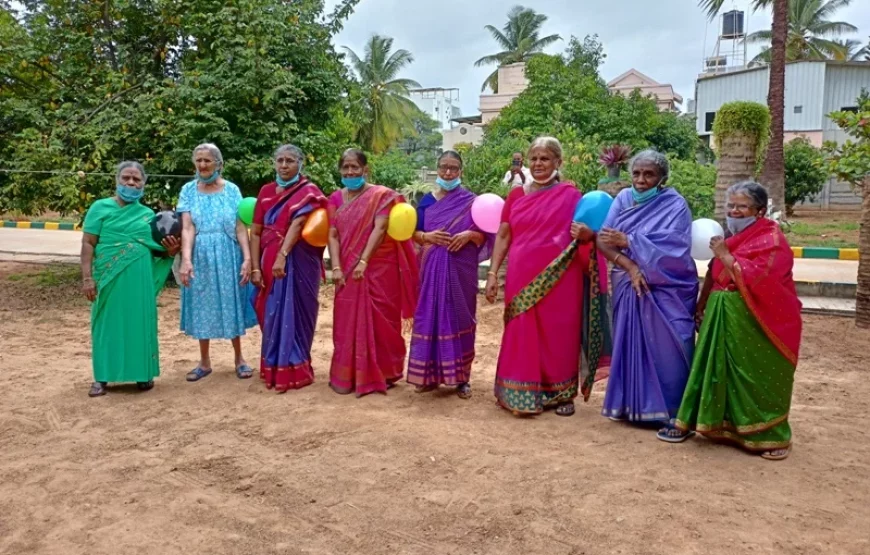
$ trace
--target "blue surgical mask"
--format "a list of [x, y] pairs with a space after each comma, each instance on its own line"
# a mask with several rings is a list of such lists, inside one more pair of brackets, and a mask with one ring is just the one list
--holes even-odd
[[220, 170], [215, 170], [209, 178], [202, 178], [197, 170], [196, 175], [196, 179], [200, 182], [207, 185], [215, 182], [219, 178], [221, 174]]
[[344, 186], [353, 191], [361, 189], [365, 183], [365, 176], [359, 176], [357, 177], [342, 177], [341, 181]]
[[139, 201], [142, 197], [144, 193], [144, 188], [139, 188], [127, 186], [120, 183], [116, 185], [116, 193], [125, 203], [133, 203]]
[[758, 219], [754, 216], [735, 218], [726, 215], [726, 221], [727, 227], [732, 234], [735, 235], [743, 231], [758, 221]]
[[436, 178], [436, 183], [438, 186], [446, 191], [451, 191], [455, 189], [461, 185], [461, 178], [456, 178], [452, 180], [448, 181], [445, 180], [440, 177]]
[[300, 178], [301, 174], [301, 164], [300, 169], [294, 177], [288, 180], [281, 179], [280, 175], [276, 173], [276, 182], [280, 188], [286, 188], [298, 182]]
[[631, 188], [632, 197], [637, 204], [643, 204], [655, 198], [661, 192], [664, 179], [662, 179], [657, 185], [643, 192], [637, 190], [633, 184]]

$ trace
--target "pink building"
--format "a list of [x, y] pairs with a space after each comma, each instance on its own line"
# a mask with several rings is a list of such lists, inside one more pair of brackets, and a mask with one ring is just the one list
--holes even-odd
[[631, 69], [606, 84], [612, 92], [627, 95], [638, 89], [643, 96], [653, 95], [660, 111], [679, 112], [684, 98], [675, 92], [672, 85], [659, 83], [635, 69]]

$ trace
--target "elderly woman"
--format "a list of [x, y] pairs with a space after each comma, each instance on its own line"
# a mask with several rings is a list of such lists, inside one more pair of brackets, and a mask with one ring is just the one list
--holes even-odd
[[200, 360], [196, 368], [187, 374], [187, 381], [198, 381], [213, 372], [210, 356], [210, 339], [231, 339], [235, 354], [234, 364], [238, 379], [251, 378], [252, 372], [242, 355], [240, 338], [248, 328], [256, 324], [256, 318], [249, 301], [248, 284], [251, 268], [251, 260], [247, 230], [237, 216], [238, 206], [242, 199], [239, 187], [222, 178], [223, 160], [220, 150], [214, 144], [201, 144], [194, 149], [193, 159], [196, 169], [196, 178], [182, 187], [177, 208], [182, 217], [182, 259], [180, 274], [183, 286], [181, 297], [181, 331], [199, 340]]
[[442, 385], [455, 386], [459, 397], [466, 400], [472, 395], [469, 383], [471, 366], [475, 355], [476, 311], [478, 287], [478, 264], [490, 256], [492, 238], [476, 228], [471, 217], [471, 206], [477, 196], [461, 186], [462, 157], [454, 151], [445, 151], [439, 158], [437, 164], [438, 177], [436, 181], [437, 189], [422, 198], [417, 208], [418, 218], [414, 239], [420, 246], [421, 286], [420, 297], [414, 319], [408, 370], [408, 382], [417, 386], [418, 392], [432, 391]]
[[257, 288], [253, 302], [263, 336], [261, 351], [260, 375], [268, 388], [280, 393], [293, 389], [299, 389], [313, 383], [314, 379], [310, 353], [313, 341], [319, 304], [318, 296], [322, 270], [324, 248], [308, 244], [301, 236], [303, 227], [310, 213], [326, 206], [327, 199], [316, 185], [302, 174], [304, 155], [297, 146], [286, 144], [278, 147], [274, 155], [276, 173], [275, 181], [263, 186], [259, 193], [251, 227], [252, 281]]
[[[584, 297], [589, 296], [590, 288], [584, 286], [584, 273], [588, 271], [594, 284], [599, 284], [596, 257], [590, 256], [594, 234], [587, 226], [571, 223], [575, 208], [582, 196], [573, 183], [560, 181], [559, 170], [562, 163], [562, 147], [556, 138], [542, 137], [532, 143], [528, 155], [532, 180], [528, 188], [518, 187], [511, 191], [503, 208], [502, 222], [497, 235], [486, 288], [486, 297], [491, 304], [495, 301], [498, 290], [497, 273], [506, 256], [510, 257], [505, 284], [505, 328], [498, 363], [495, 386], [495, 395], [499, 404], [516, 415], [541, 413], [545, 409], [555, 408], [556, 415], [567, 416], [574, 414], [574, 399], [578, 393], [584, 313]], [[588, 395], [599, 362], [598, 353], [593, 350], [588, 353], [590, 375], [584, 380], [584, 396]], [[594, 344], [601, 346], [599, 329]], [[592, 335], [596, 336], [595, 323], [592, 319]]]
[[666, 186], [669, 175], [669, 164], [664, 155], [652, 150], [646, 150], [636, 155], [629, 164], [633, 187], [621, 191], [613, 203], [597, 240], [600, 249], [612, 264], [614, 341], [610, 374], [602, 414], [612, 419], [636, 422], [671, 422], [680, 404], [691, 365], [695, 334], [694, 317], [698, 288], [697, 270], [690, 253], [692, 217], [688, 204], [678, 192]]
[[92, 302], [91, 321], [94, 382], [88, 392], [91, 397], [104, 396], [108, 382], [136, 382], [140, 391], [153, 388], [153, 379], [159, 375], [156, 297], [168, 277], [172, 264], [172, 258], [180, 248], [179, 240], [170, 236], [158, 244], [152, 239], [151, 225], [155, 212], [140, 203], [147, 177], [139, 162], [125, 161], [118, 166], [115, 196], [94, 202], [88, 211], [84, 222], [81, 255], [81, 266], [84, 296]]
[[334, 350], [330, 372], [330, 387], [339, 394], [355, 393], [358, 397], [374, 392], [385, 392], [402, 378], [406, 351], [402, 330], [402, 320], [413, 317], [417, 301], [418, 268], [412, 241], [397, 242], [386, 234], [389, 212], [394, 205], [403, 201], [401, 195], [386, 187], [367, 183], [367, 157], [361, 150], [349, 149], [341, 155], [339, 166], [343, 188], [329, 196], [328, 209], [330, 228], [328, 245], [335, 288], [333, 331]]
[[[701, 325], [696, 351], [687, 387], [677, 416], [676, 427], [682, 431], [695, 430], [711, 439], [732, 442], [769, 460], [784, 460], [790, 451], [791, 433], [788, 418], [802, 329], [801, 308], [793, 279], [793, 255], [785, 237], [775, 222], [765, 218], [769, 197], [762, 186], [751, 181], [733, 185], [727, 192], [727, 228], [732, 235], [727, 239], [716, 237], [709, 243], [715, 257], [707, 274], [696, 316]], [[680, 438], [670, 428], [659, 431], [659, 439], [676, 443]]]

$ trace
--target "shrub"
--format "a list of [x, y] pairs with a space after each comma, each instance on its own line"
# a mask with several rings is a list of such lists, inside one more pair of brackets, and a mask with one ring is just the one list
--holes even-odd
[[813, 201], [822, 190], [829, 176], [825, 166], [825, 158], [821, 149], [815, 148], [806, 138], [797, 138], [786, 144], [784, 148], [785, 164], [785, 195], [787, 214], [791, 215], [794, 206], [802, 202]]

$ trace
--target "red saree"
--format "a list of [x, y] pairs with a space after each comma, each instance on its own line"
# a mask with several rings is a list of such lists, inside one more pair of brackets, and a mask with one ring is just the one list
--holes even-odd
[[338, 231], [340, 244], [340, 265], [346, 277], [346, 284], [335, 292], [333, 331], [334, 350], [330, 372], [330, 385], [337, 393], [348, 394], [354, 391], [358, 397], [374, 392], [385, 392], [389, 385], [403, 378], [406, 348], [402, 330], [402, 319], [412, 318], [416, 307], [418, 278], [418, 266], [414, 249], [410, 241], [398, 242], [387, 236], [369, 259], [363, 280], [354, 280], [351, 274], [359, 261], [374, 227], [376, 218], [387, 216], [391, 207], [404, 199], [390, 188], [375, 185], [350, 202], [345, 201], [344, 191], [337, 191], [330, 196], [328, 209], [330, 225]]
[[793, 365], [797, 365], [802, 328], [801, 311], [802, 305], [797, 295], [792, 273], [793, 263], [793, 254], [780, 228], [774, 221], [763, 218], [744, 231], [727, 239], [725, 244], [736, 261], [732, 269], [736, 278], [732, 280], [720, 259], [715, 259], [712, 268], [715, 290], [738, 289], [749, 310], [775, 348]]

